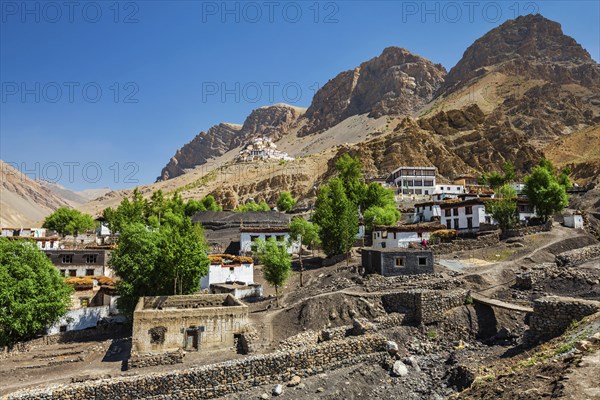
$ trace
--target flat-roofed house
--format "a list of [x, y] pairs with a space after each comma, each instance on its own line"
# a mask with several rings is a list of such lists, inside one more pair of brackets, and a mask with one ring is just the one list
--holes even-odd
[[411, 243], [420, 243], [424, 240], [429, 240], [432, 232], [447, 228], [438, 222], [433, 222], [401, 225], [395, 226], [375, 226], [373, 229], [373, 242], [372, 249], [397, 248], [405, 248], [409, 247]]
[[403, 194], [424, 195], [430, 195], [434, 193], [436, 184], [436, 167], [420, 166], [402, 166], [392, 172], [388, 180], [398, 188], [398, 192]]

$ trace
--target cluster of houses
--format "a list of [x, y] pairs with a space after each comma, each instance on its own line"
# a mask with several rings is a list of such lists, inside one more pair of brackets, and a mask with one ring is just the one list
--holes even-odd
[[289, 156], [286, 152], [278, 151], [275, 143], [270, 138], [259, 136], [251, 139], [249, 143], [242, 149], [237, 157], [238, 161], [274, 160], [279, 160], [290, 161], [295, 158]]

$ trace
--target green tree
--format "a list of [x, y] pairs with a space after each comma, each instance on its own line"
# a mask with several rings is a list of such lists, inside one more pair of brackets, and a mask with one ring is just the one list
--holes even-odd
[[559, 175], [557, 179], [558, 183], [562, 186], [567, 190], [571, 189], [573, 185], [569, 177], [572, 171], [569, 167], [566, 167], [561, 170]]
[[510, 183], [515, 181], [516, 179], [516, 169], [513, 163], [509, 161], [508, 161], [503, 164], [503, 169], [504, 175], [503, 177], [504, 183]]
[[257, 244], [257, 251], [258, 257], [262, 265], [263, 273], [265, 279], [270, 285], [275, 286], [277, 307], [279, 305], [279, 288], [283, 286], [290, 276], [291, 270], [291, 256], [288, 252], [285, 244], [278, 243], [272, 238], [266, 241], [260, 239]]
[[269, 211], [271, 210], [269, 206], [263, 200], [261, 203], [257, 203], [253, 201], [248, 202], [248, 203], [240, 205], [233, 210], [235, 212], [242, 212], [263, 211]]
[[500, 228], [503, 231], [514, 228], [518, 222], [518, 212], [516, 198], [516, 191], [511, 185], [505, 184], [498, 189], [495, 194], [495, 198], [486, 202], [485, 206], [488, 213], [497, 221]]
[[538, 166], [534, 167], [530, 175], [525, 178], [525, 186], [523, 192], [535, 208], [536, 214], [541, 217], [543, 221], [547, 221], [550, 216], [564, 209], [568, 203], [568, 197], [565, 187], [558, 182], [554, 175], [554, 168], [548, 160], [542, 159]]
[[380, 225], [391, 226], [395, 225], [400, 217], [400, 213], [394, 205], [390, 206], [389, 205], [384, 207], [376, 206], [371, 207], [366, 210], [363, 216], [366, 226], [368, 230], [372, 230], [374, 225]]
[[295, 240], [300, 234], [302, 237], [302, 244], [311, 248], [320, 245], [319, 226], [315, 224], [300, 217], [295, 217], [297, 218], [293, 218], [290, 224], [290, 234], [291, 238]]
[[279, 197], [277, 201], [277, 207], [279, 211], [286, 212], [290, 212], [293, 208], [296, 203], [296, 199], [293, 198], [290, 192], [284, 191], [282, 191], [279, 196]]
[[11, 345], [17, 341], [29, 339], [41, 331], [47, 326], [52, 324], [65, 314], [71, 304], [70, 295], [73, 289], [65, 283], [59, 272], [41, 250], [37, 249], [34, 243], [27, 241], [19, 241], [0, 238], [0, 346]]
[[[132, 199], [124, 198], [116, 209], [109, 207], [103, 211], [103, 217], [105, 218], [112, 233], [116, 233], [121, 231], [126, 224], [138, 223], [147, 224], [147, 218], [148, 202], [143, 197], [137, 188], [134, 188]], [[162, 196], [162, 192], [156, 196], [157, 201]], [[159, 211], [164, 211], [161, 207]]]
[[481, 184], [486, 184], [490, 187], [494, 189], [498, 188], [507, 183], [515, 182], [516, 176], [516, 171], [515, 167], [513, 163], [508, 161], [502, 165], [503, 175], [495, 171], [482, 175], [480, 179]]
[[363, 177], [362, 166], [358, 158], [353, 157], [348, 154], [344, 154], [337, 160], [335, 165], [344, 188], [347, 197], [351, 202], [357, 206], [361, 204], [364, 198], [366, 190], [366, 185]]
[[159, 228], [149, 227], [142, 223], [125, 224], [120, 232], [118, 247], [112, 254], [110, 261], [111, 266], [120, 279], [117, 285], [119, 296], [119, 307], [128, 313], [132, 312], [139, 297], [182, 294], [189, 294], [198, 290], [200, 277], [207, 274], [209, 263], [202, 228], [198, 225], [193, 224], [189, 218], [168, 211]]
[[43, 225], [44, 228], [55, 230], [63, 236], [68, 235], [75, 235], [86, 231], [95, 227], [95, 222], [91, 216], [74, 209], [62, 207], [57, 210], [45, 218]]
[[358, 233], [358, 214], [356, 205], [347, 198], [342, 178], [333, 178], [326, 184], [321, 187], [318, 194], [315, 206], [315, 213], [313, 219], [320, 227], [320, 237], [324, 251], [329, 256], [346, 253], [349, 251], [354, 242], [356, 234]]

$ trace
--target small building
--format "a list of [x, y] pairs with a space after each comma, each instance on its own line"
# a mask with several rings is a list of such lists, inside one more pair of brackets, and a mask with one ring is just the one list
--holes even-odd
[[478, 178], [474, 176], [470, 175], [459, 175], [455, 177], [454, 176], [453, 182], [454, 184], [461, 185], [466, 187], [475, 186], [479, 186]]
[[113, 270], [108, 266], [108, 261], [111, 250], [92, 248], [78, 249], [68, 250], [64, 249], [58, 250], [48, 250], [44, 252], [63, 276], [77, 277], [90, 276], [102, 276], [113, 277]]
[[100, 320], [107, 317], [112, 313], [117, 313], [115, 292], [113, 279], [103, 276], [87, 276], [83, 277], [66, 278], [66, 283], [72, 286], [75, 289], [71, 296], [71, 305], [68, 312], [55, 323], [51, 326], [47, 328], [47, 334], [51, 335], [74, 330], [82, 330], [96, 327]]
[[431, 195], [435, 191], [436, 181], [436, 167], [418, 166], [414, 167], [408, 166], [402, 166], [392, 172], [388, 180], [398, 188], [398, 192], [403, 194], [422, 195]]
[[445, 199], [456, 198], [460, 195], [466, 193], [466, 189], [463, 185], [451, 184], [436, 184], [435, 190], [432, 194], [431, 198], [435, 201], [440, 201]]
[[59, 238], [55, 231], [48, 230], [44, 228], [21, 228], [1, 227], [0, 232], [1, 236], [13, 240], [29, 240], [35, 242], [37, 247], [42, 250], [55, 250], [60, 248], [61, 243]]
[[201, 289], [207, 289], [213, 284], [232, 283], [237, 282], [246, 284], [250, 284], [254, 283], [254, 265], [251, 257], [234, 256], [227, 254], [214, 254], [208, 256], [210, 263], [207, 275], [202, 277], [200, 281], [200, 285]]
[[363, 248], [361, 256], [362, 266], [367, 274], [379, 274], [385, 276], [412, 275], [419, 274], [429, 274], [434, 272], [434, 261], [433, 252], [427, 249], [393, 248], [378, 249], [370, 248]]
[[397, 248], [405, 248], [409, 247], [410, 243], [420, 243], [424, 240], [429, 240], [432, 232], [447, 228], [436, 221], [428, 223], [412, 224], [393, 226], [376, 226], [373, 228], [372, 239], [373, 237], [372, 246], [374, 249]]
[[582, 215], [576, 214], [574, 215], [565, 215], [564, 218], [564, 225], [567, 227], [578, 229], [583, 229], [584, 225], [584, 223]]
[[161, 352], [169, 352], [181, 349], [188, 351], [200, 351], [233, 347], [235, 335], [241, 334], [248, 323], [248, 307], [230, 294], [197, 294], [193, 295], [183, 295], [140, 298], [134, 312], [133, 321], [132, 349], [138, 353]]

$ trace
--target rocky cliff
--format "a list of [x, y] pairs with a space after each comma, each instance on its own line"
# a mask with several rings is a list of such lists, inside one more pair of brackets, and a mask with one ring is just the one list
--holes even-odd
[[184, 174], [187, 170], [206, 163], [209, 159], [218, 157], [230, 150], [242, 145], [245, 140], [255, 135], [267, 136], [275, 140], [286, 134], [294, 123], [302, 114], [304, 110], [299, 108], [283, 104], [278, 104], [272, 106], [262, 107], [253, 111], [246, 119], [242, 125], [224, 123], [211, 127], [208, 131], [199, 133], [192, 141], [180, 148], [163, 169], [158, 180], [166, 180]]
[[323, 131], [354, 115], [365, 114], [376, 118], [385, 115], [411, 115], [432, 99], [434, 94], [443, 82], [446, 71], [440, 64], [434, 64], [430, 61], [401, 48], [391, 47], [385, 49], [381, 55], [363, 63], [353, 70], [342, 72], [322, 87], [315, 95], [311, 104], [303, 118], [304, 125], [297, 134], [303, 136]]

